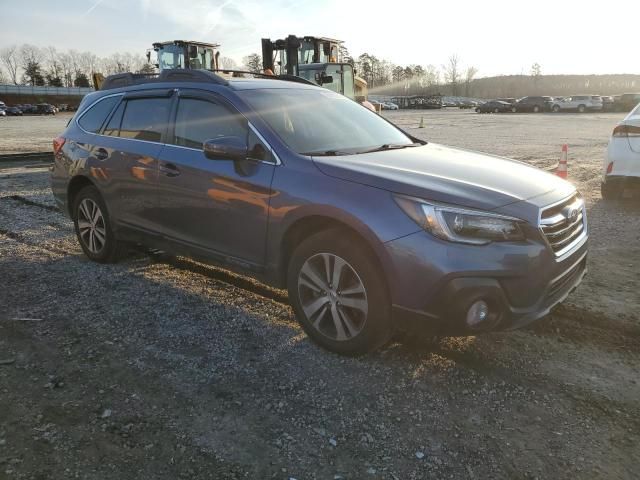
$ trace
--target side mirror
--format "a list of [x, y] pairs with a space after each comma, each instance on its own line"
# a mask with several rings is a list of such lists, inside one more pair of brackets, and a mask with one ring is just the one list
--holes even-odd
[[237, 161], [246, 159], [248, 155], [246, 141], [238, 137], [233, 137], [229, 136], [216, 139], [207, 140], [203, 144], [204, 153], [207, 158], [213, 160], [232, 160]]

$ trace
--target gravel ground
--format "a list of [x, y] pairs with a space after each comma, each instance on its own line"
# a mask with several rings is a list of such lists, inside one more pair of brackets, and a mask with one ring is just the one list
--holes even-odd
[[[640, 463], [640, 386], [637, 375], [640, 356], [640, 247], [640, 207], [635, 199], [606, 206], [598, 193], [600, 162], [615, 115], [476, 115], [471, 112], [389, 112], [388, 117], [418, 135], [438, 142], [511, 156], [545, 167], [556, 161], [561, 143], [570, 143], [570, 176], [587, 197], [591, 232], [590, 272], [582, 286], [554, 313], [526, 330], [430, 342], [417, 338], [395, 342], [378, 353], [358, 359], [342, 358], [313, 346], [295, 322], [284, 293], [207, 265], [135, 252], [116, 266], [89, 263], [78, 248], [70, 221], [57, 212], [48, 189], [48, 170], [22, 162], [0, 164], [0, 479], [81, 478], [85, 479], [268, 478], [286, 479], [561, 478], [636, 478]], [[15, 139], [0, 139], [0, 152]], [[416, 128], [424, 113], [426, 129]], [[60, 131], [36, 133], [51, 138]]]

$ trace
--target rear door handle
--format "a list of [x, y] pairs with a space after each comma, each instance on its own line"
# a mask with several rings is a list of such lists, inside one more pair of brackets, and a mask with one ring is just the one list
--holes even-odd
[[95, 152], [95, 157], [99, 160], [105, 160], [109, 155], [108, 151], [106, 149], [102, 148], [98, 148]]
[[160, 165], [160, 170], [165, 176], [170, 177], [175, 177], [180, 175], [180, 171], [177, 166], [171, 163], [164, 163]]

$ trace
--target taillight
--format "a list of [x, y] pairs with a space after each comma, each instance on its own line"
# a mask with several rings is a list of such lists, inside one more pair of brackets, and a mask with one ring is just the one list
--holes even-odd
[[619, 125], [614, 128], [612, 135], [614, 137], [640, 137], [640, 127], [631, 125]]
[[53, 149], [54, 155], [58, 155], [66, 141], [67, 140], [63, 137], [56, 137], [53, 141]]
[[606, 170], [606, 174], [610, 174], [612, 172], [614, 163], [613, 162], [609, 162], [609, 163]]

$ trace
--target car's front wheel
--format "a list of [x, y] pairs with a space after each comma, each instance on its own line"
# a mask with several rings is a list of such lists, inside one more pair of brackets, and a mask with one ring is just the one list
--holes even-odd
[[560, 112], [560, 106], [556, 105], [554, 105], [552, 110], [553, 110], [554, 113], [556, 113]]
[[534, 105], [533, 110], [534, 113], [539, 113], [541, 109], [540, 108], [538, 105]]
[[317, 233], [306, 239], [295, 249], [289, 263], [287, 282], [290, 302], [298, 319], [306, 333], [317, 343], [327, 349], [341, 354], [352, 355], [364, 354], [382, 346], [390, 339], [393, 333], [390, 310], [390, 300], [383, 274], [369, 250], [362, 246], [362, 241], [342, 229], [332, 229]]
[[76, 235], [83, 251], [87, 257], [94, 261], [102, 263], [112, 263], [118, 260], [123, 250], [123, 245], [117, 239], [113, 231], [106, 205], [98, 190], [93, 186], [85, 186], [75, 197], [72, 210]]

